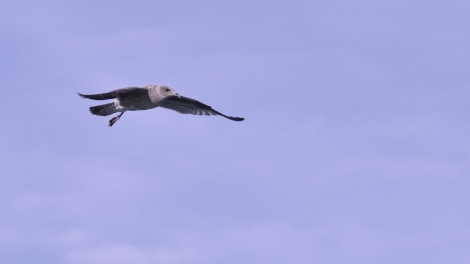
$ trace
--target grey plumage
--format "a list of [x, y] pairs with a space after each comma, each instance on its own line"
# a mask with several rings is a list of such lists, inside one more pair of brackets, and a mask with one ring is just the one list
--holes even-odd
[[115, 113], [116, 108], [114, 103], [109, 103], [103, 105], [93, 106], [89, 108], [90, 112], [94, 115], [105, 116]]
[[211, 107], [196, 100], [181, 96], [168, 86], [160, 86], [151, 84], [141, 87], [131, 87], [114, 90], [106, 93], [85, 95], [79, 93], [80, 97], [96, 100], [101, 100], [116, 99], [111, 103], [90, 107], [90, 112], [95, 115], [104, 116], [110, 115], [117, 112], [122, 112], [117, 116], [112, 118], [109, 122], [110, 127], [127, 111], [148, 110], [159, 106], [165, 108], [173, 110], [183, 114], [204, 115], [220, 115], [228, 119], [235, 121], [241, 121], [245, 118], [227, 116], [215, 110]]

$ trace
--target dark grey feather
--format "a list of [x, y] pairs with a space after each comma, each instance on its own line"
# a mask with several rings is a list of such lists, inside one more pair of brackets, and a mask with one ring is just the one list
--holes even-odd
[[210, 106], [193, 99], [187, 97], [181, 96], [170, 96], [161, 101], [159, 106], [176, 111], [183, 114], [204, 115], [220, 115], [231, 120], [236, 121], [241, 121], [245, 118], [237, 117], [227, 116], [217, 111]]

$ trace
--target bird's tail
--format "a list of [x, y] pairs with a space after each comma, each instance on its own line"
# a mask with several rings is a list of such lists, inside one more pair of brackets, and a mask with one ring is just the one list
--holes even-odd
[[105, 116], [112, 114], [116, 112], [116, 108], [114, 103], [110, 103], [102, 105], [94, 106], [93, 106], [89, 108], [90, 112], [94, 115]]

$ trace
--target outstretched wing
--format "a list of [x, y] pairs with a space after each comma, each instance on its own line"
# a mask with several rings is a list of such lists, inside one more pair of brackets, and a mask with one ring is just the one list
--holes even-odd
[[79, 93], [77, 94], [83, 98], [91, 99], [96, 100], [104, 100], [113, 99], [118, 97], [122, 97], [133, 96], [137, 94], [139, 95], [142, 94], [146, 94], [148, 93], [147, 89], [138, 87], [130, 87], [126, 88], [123, 88], [114, 90], [106, 93], [96, 94], [91, 94], [87, 95]]
[[91, 99], [96, 100], [104, 100], [117, 98], [118, 96], [117, 90], [115, 90], [110, 92], [98, 94], [91, 94], [87, 95], [79, 93], [77, 94], [83, 98]]
[[181, 96], [170, 96], [162, 100], [159, 106], [176, 111], [183, 114], [204, 115], [220, 115], [228, 119], [235, 121], [241, 121], [245, 118], [227, 116], [215, 110], [211, 107], [196, 100], [189, 98]]

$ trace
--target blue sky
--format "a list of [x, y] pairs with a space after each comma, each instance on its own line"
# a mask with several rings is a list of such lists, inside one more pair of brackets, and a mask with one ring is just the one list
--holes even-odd
[[[2, 89], [0, 144], [0, 263], [135, 263], [363, 263], [470, 263], [470, 231], [470, 154], [468, 113], [470, 53], [470, 3], [466, 1], [232, 1], [6, 1], [0, 2], [0, 70]], [[246, 117], [244, 122], [233, 122], [217, 116], [188, 116], [164, 109], [127, 113], [111, 128], [107, 127], [108, 118], [92, 116], [87, 108], [98, 103], [79, 98], [76, 93], [95, 93], [150, 83], [169, 85], [182, 95], [195, 98], [226, 114]]]

